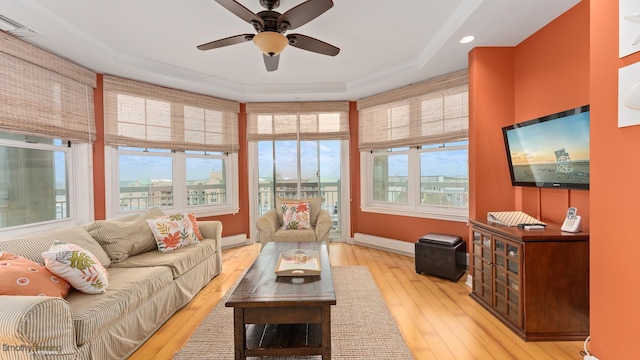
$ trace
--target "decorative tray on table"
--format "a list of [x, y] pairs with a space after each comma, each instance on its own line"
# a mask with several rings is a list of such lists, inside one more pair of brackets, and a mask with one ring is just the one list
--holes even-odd
[[311, 250], [295, 249], [281, 252], [276, 267], [275, 272], [277, 276], [307, 276], [320, 275], [321, 271], [319, 255], [317, 251]]

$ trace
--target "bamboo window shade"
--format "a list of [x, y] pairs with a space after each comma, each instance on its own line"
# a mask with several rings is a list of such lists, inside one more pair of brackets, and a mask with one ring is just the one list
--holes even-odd
[[397, 147], [410, 147], [459, 141], [468, 139], [468, 70], [462, 70], [405, 87], [362, 99], [357, 102], [359, 113], [359, 150], [364, 151], [387, 149]]
[[121, 78], [104, 75], [104, 86], [105, 145], [178, 150], [183, 151], [188, 150], [226, 152], [226, 153], [237, 152], [239, 148], [238, 117], [240, 106], [238, 102], [213, 97]]
[[348, 120], [349, 102], [320, 102], [262, 103], [248, 103], [246, 107], [247, 115], [247, 141], [278, 140], [330, 140], [349, 139], [349, 124]]
[[6, 33], [0, 31], [0, 131], [42, 137], [58, 138], [63, 140], [90, 143], [96, 140], [93, 91], [96, 86], [96, 74], [90, 71]]

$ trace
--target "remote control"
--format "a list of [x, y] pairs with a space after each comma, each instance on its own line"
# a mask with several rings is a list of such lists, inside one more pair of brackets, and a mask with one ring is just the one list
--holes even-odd
[[545, 228], [545, 226], [541, 225], [525, 225], [524, 228], [526, 230], [544, 230]]

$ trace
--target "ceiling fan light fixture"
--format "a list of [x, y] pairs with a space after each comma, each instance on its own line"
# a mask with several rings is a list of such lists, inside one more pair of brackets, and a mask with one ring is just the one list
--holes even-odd
[[265, 54], [269, 56], [275, 56], [280, 54], [284, 49], [288, 43], [288, 39], [282, 34], [277, 32], [271, 31], [263, 31], [254, 36], [253, 39], [254, 44]]

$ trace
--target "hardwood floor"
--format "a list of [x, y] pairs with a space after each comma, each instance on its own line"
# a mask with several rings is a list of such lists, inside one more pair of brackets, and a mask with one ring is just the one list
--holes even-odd
[[[415, 273], [414, 258], [367, 247], [334, 242], [330, 247], [331, 266], [363, 265], [368, 267], [416, 359], [525, 359], [538, 360], [581, 359], [582, 341], [550, 342], [525, 342], [507, 328], [468, 296], [470, 290], [464, 283], [466, 274], [456, 284], [447, 280]], [[193, 300], [170, 319], [144, 344], [128, 359], [171, 359], [174, 353], [183, 346], [200, 323], [230, 288], [238, 277], [253, 261], [261, 248], [258, 244], [223, 250], [223, 271], [206, 286]]]

